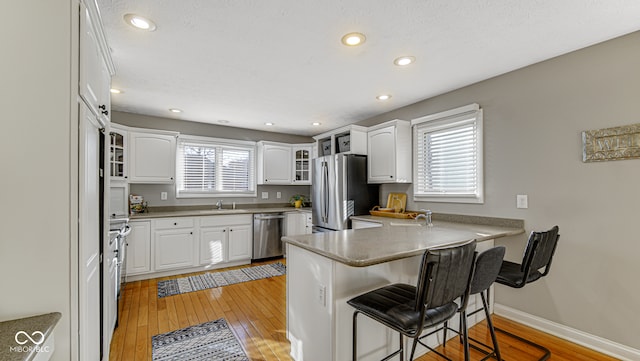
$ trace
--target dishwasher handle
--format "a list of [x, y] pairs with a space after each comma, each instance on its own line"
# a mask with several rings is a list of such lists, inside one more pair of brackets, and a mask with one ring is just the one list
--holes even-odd
[[257, 216], [253, 218], [256, 220], [262, 220], [279, 219], [283, 219], [286, 217], [283, 215], [277, 215], [275, 216]]

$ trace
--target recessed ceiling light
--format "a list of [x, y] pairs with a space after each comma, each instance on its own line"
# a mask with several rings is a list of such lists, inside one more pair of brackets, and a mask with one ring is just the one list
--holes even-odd
[[415, 57], [411, 56], [404, 56], [402, 57], [397, 58], [394, 60], [394, 64], [398, 66], [405, 66], [413, 63], [414, 61], [415, 63]]
[[156, 31], [156, 24], [151, 20], [142, 16], [134, 14], [125, 14], [124, 17], [125, 21], [130, 25], [135, 27], [139, 29], [150, 31]]
[[344, 35], [341, 40], [344, 45], [349, 46], [356, 46], [360, 45], [365, 42], [366, 38], [365, 35], [364, 35], [360, 33], [355, 32]]
[[375, 98], [378, 100], [384, 101], [387, 100], [391, 98], [391, 95], [385, 94], [381, 95], [380, 95]]
[[180, 109], [174, 108], [170, 108], [169, 111], [173, 113], [180, 113], [183, 111]]
[[272, 126], [275, 124], [271, 122], [265, 122], [264, 124], [267, 126]]
[[123, 91], [115, 88], [111, 88], [110, 91], [113, 94], [119, 94], [123, 93]]
[[322, 124], [319, 122], [313, 122], [312, 125], [314, 126], [318, 126]]

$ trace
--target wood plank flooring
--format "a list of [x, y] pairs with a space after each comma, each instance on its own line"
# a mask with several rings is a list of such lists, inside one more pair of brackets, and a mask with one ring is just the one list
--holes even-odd
[[[195, 292], [166, 297], [161, 299], [157, 298], [157, 282], [177, 276], [127, 283], [124, 289], [124, 306], [119, 318], [119, 326], [115, 331], [110, 350], [110, 361], [125, 361], [152, 360], [151, 336], [222, 318], [226, 320], [252, 361], [291, 360], [289, 343], [286, 338], [286, 285], [285, 276], [275, 277]], [[551, 361], [610, 361], [615, 359], [516, 323], [495, 315], [494, 320], [496, 326], [517, 334], [548, 347], [552, 351]], [[503, 359], [510, 361], [536, 360], [541, 355], [540, 351], [511, 338], [498, 334]], [[438, 349], [455, 360], [462, 359], [461, 347], [457, 341], [451, 340], [444, 349]], [[490, 340], [485, 324], [481, 323], [470, 330], [470, 335], [489, 344]], [[420, 361], [443, 360], [436, 355], [428, 354], [416, 359]], [[472, 351], [472, 361], [483, 358], [480, 353]]]

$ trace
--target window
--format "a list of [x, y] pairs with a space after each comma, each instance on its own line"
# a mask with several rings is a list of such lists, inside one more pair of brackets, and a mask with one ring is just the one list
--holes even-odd
[[414, 139], [414, 200], [419, 201], [452, 202], [463, 203], [483, 203], [482, 110], [477, 103], [466, 106], [412, 120]]
[[181, 136], [178, 141], [176, 180], [177, 197], [191, 197], [256, 196], [255, 159], [255, 142], [250, 142], [188, 136]]

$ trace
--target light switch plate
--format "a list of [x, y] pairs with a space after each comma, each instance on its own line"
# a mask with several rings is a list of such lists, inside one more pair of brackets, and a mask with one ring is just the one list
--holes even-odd
[[281, 198], [281, 192], [277, 192], [276, 194], [276, 198], [279, 199]]
[[522, 209], [527, 209], [528, 207], [528, 195], [517, 195], [517, 200], [516, 204], [517, 208]]
[[160, 199], [163, 200], [167, 200], [167, 192], [161, 192], [161, 194]]
[[269, 197], [269, 193], [267, 192], [262, 192], [261, 194], [261, 198], [264, 199], [268, 199]]

